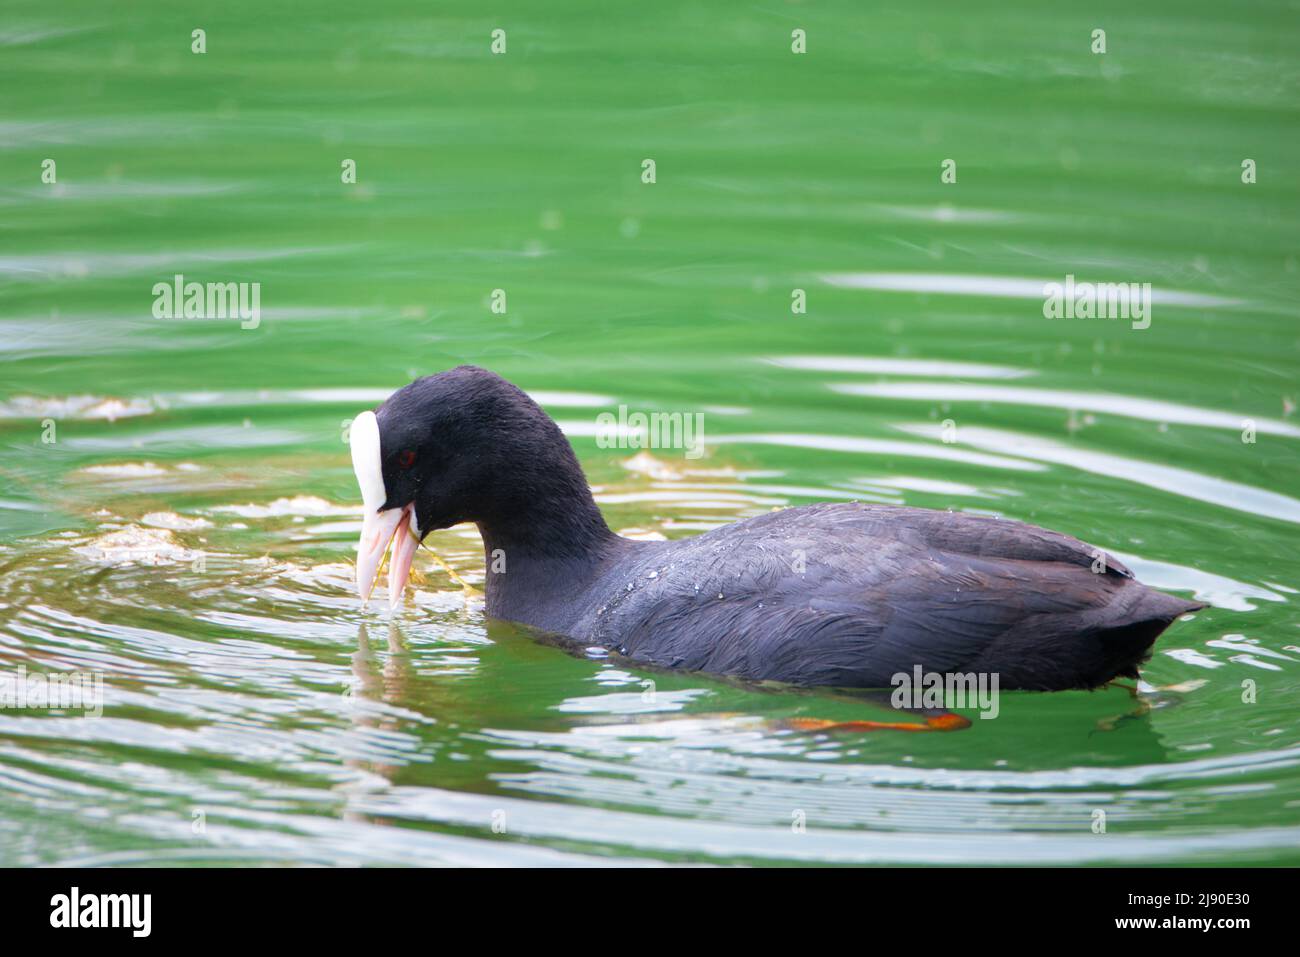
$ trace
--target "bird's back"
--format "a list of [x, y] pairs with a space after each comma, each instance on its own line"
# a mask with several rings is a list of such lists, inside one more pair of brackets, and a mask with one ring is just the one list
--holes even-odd
[[885, 687], [901, 671], [998, 673], [1001, 688], [1059, 689], [1098, 686], [1117, 676], [1133, 674], [1157, 635], [1177, 616], [1202, 606], [1146, 588], [1119, 561], [1071, 537], [1014, 521], [914, 508], [838, 503], [784, 509], [688, 539], [630, 550], [613, 563], [577, 606], [568, 633], [653, 665], [810, 685]]

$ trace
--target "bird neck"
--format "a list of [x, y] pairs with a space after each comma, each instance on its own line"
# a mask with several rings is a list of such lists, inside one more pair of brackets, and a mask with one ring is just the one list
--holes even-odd
[[571, 605], [572, 598], [598, 577], [605, 563], [632, 543], [610, 531], [575, 460], [572, 471], [563, 468], [549, 473], [544, 481], [533, 481], [508, 496], [499, 497], [497, 505], [476, 522], [484, 543], [486, 571], [486, 614], [559, 631], [565, 624], [561, 608]]
[[513, 510], [503, 510], [477, 521], [489, 562], [495, 557], [501, 562], [572, 564], [599, 558], [605, 546], [621, 538], [609, 529], [588, 490], [584, 488], [585, 500], [558, 501], [546, 496], [539, 497]]
[[553, 543], [567, 534], [572, 545], [573, 529], [566, 529], [547, 544], [532, 540], [503, 535], [490, 527], [479, 526], [484, 543], [486, 612], [489, 617], [520, 622], [557, 633], [568, 633], [575, 609], [581, 608], [580, 597], [599, 579], [610, 561], [634, 543], [609, 531], [601, 521], [602, 531], [589, 531], [581, 548], [557, 549]]

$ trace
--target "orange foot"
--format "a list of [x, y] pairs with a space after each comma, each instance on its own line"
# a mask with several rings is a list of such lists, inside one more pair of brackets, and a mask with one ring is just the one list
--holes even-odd
[[862, 731], [889, 730], [914, 732], [947, 731], [961, 730], [970, 727], [971, 721], [957, 714], [946, 713], [939, 715], [925, 718], [923, 723], [896, 722], [852, 721], [837, 722], [829, 720], [812, 718], [793, 718], [777, 722], [780, 727], [809, 732], [834, 731], [858, 732]]

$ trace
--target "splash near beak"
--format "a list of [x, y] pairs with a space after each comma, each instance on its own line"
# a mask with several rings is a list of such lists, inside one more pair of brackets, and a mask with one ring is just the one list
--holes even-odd
[[366, 411], [357, 416], [350, 429], [350, 442], [353, 467], [363, 497], [363, 523], [357, 553], [357, 590], [364, 604], [369, 599], [390, 544], [396, 539], [389, 577], [390, 605], [395, 607], [408, 580], [413, 556], [418, 542], [411, 527], [413, 505], [380, 511], [387, 499], [382, 472], [379, 426], [374, 412]]

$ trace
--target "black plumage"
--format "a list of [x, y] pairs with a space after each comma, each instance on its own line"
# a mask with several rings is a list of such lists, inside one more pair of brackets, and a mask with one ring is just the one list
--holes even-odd
[[464, 366], [407, 385], [378, 409], [387, 508], [413, 503], [420, 535], [467, 520], [477, 523], [486, 545], [488, 614], [605, 647], [646, 664], [814, 686], [887, 687], [899, 672], [998, 673], [1001, 688], [1052, 690], [1097, 687], [1118, 676], [1133, 676], [1159, 634], [1179, 615], [1204, 607], [1143, 586], [1118, 560], [1069, 536], [1009, 520], [922, 509], [851, 503], [822, 504], [784, 509], [675, 542], [636, 542], [617, 536], [605, 525], [570, 445], [553, 421], [524, 392], [487, 370]]

